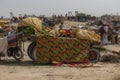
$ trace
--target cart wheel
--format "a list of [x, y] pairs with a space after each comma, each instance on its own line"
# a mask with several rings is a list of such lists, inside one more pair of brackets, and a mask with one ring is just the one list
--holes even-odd
[[14, 49], [14, 53], [13, 56], [17, 61], [21, 61], [23, 58], [23, 53], [20, 48], [19, 49], [18, 47]]
[[52, 60], [48, 59], [44, 61], [45, 60], [39, 61], [38, 62], [37, 55], [37, 49], [35, 45], [32, 50], [33, 61], [37, 62], [39, 64], [45, 65], [53, 63], [52, 62]]
[[37, 56], [36, 52], [37, 54], [37, 49], [35, 45], [32, 50], [32, 54], [31, 55], [33, 59], [33, 61], [37, 61]]
[[89, 62], [94, 63], [98, 62], [100, 58], [100, 54], [98, 50], [94, 49], [90, 49], [89, 54], [89, 59], [88, 57], [89, 61]]
[[30, 59], [34, 60], [32, 53], [32, 50], [35, 45], [36, 45], [36, 41], [35, 41], [33, 42], [29, 45], [29, 46], [27, 50], [28, 55], [30, 58]]
[[13, 56], [14, 52], [14, 48], [9, 48], [8, 47], [7, 52], [8, 57]]

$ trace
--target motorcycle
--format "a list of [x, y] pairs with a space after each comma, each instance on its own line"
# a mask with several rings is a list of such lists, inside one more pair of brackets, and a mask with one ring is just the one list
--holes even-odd
[[23, 34], [23, 32], [19, 32], [21, 33], [17, 33], [16, 36], [16, 37], [12, 39], [10, 40], [8, 40], [8, 46], [7, 53], [8, 57], [12, 57], [18, 61], [21, 61], [23, 58], [23, 53], [20, 47], [20, 44], [18, 43], [20, 43], [18, 39], [16, 38], [17, 37]]
[[7, 50], [7, 55], [8, 57], [12, 57], [18, 61], [21, 61], [23, 58], [23, 53], [19, 47], [12, 47]]

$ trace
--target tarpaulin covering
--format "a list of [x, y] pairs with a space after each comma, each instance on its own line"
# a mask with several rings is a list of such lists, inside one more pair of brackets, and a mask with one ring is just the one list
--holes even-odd
[[11, 21], [9, 20], [0, 20], [0, 23], [9, 23]]
[[45, 35], [47, 36], [41, 36], [37, 38], [37, 61], [41, 63], [46, 63], [50, 61], [50, 60], [54, 61], [63, 62], [69, 63], [74, 62], [83, 62], [88, 60], [88, 55], [90, 47], [90, 41], [81, 39], [82, 40], [79, 40], [75, 38], [69, 38], [57, 37], [49, 36]]
[[34, 17], [31, 17], [24, 19], [17, 25], [20, 27], [25, 26], [29, 27], [28, 26], [33, 28], [35, 32], [36, 37], [37, 36], [41, 33], [42, 33], [42, 27], [41, 20], [37, 19], [39, 18]]
[[7, 23], [10, 23], [10, 20], [0, 20], [0, 26], [3, 27], [5, 27], [3, 26]]
[[93, 31], [85, 30], [77, 28], [75, 29], [73, 29], [72, 32], [75, 36], [76, 38], [81, 39], [86, 39], [91, 41], [100, 42], [100, 34], [98, 34]]

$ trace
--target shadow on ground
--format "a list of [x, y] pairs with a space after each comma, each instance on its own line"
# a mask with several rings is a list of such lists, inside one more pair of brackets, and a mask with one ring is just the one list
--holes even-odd
[[0, 65], [4, 65], [13, 66], [53, 66], [53, 64], [43, 65], [40, 64], [32, 61], [16, 61], [12, 60], [10, 61], [0, 61]]

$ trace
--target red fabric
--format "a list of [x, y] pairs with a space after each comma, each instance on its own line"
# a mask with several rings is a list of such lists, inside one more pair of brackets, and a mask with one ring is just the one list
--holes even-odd
[[69, 30], [66, 29], [65, 31], [66, 33], [70, 33]]
[[104, 25], [101, 29], [102, 34], [103, 33], [107, 33], [106, 32], [104, 29]]

